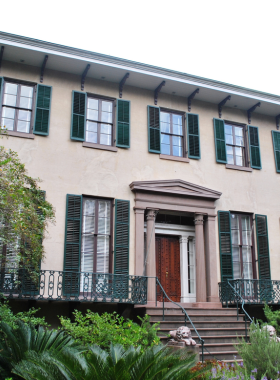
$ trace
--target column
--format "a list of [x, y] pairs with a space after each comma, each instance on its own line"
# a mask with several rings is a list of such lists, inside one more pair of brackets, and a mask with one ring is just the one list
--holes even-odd
[[[147, 218], [146, 251], [146, 275], [149, 277], [156, 277], [156, 262], [155, 241], [155, 221], [156, 215], [158, 210], [154, 209], [148, 209]], [[156, 282], [155, 278], [148, 279], [148, 302], [152, 303], [156, 301]]]
[[196, 242], [195, 246], [196, 260], [196, 302], [206, 302], [206, 276], [205, 259], [204, 242], [203, 219], [203, 214], [195, 214], [195, 220], [194, 218], [195, 226], [195, 242]]
[[181, 302], [189, 302], [188, 295], [189, 295], [188, 290], [188, 241], [189, 237], [183, 237], [181, 236], [179, 240], [180, 244], [180, 263], [181, 269], [180, 267], [181, 274], [180, 272], [181, 278]]
[[146, 210], [138, 208], [134, 208], [135, 216], [135, 272], [134, 270], [135, 275], [139, 276], [143, 276], [144, 270], [144, 211]]
[[207, 294], [207, 302], [219, 302], [218, 280], [217, 265], [217, 260], [216, 237], [216, 215], [209, 215], [205, 223], [205, 240], [206, 272]]

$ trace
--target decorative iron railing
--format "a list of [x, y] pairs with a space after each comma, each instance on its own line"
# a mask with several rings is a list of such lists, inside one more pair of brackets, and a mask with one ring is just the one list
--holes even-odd
[[143, 276], [136, 276], [117, 274], [65, 271], [45, 270], [41, 270], [36, 274], [30, 276], [29, 272], [25, 269], [14, 268], [12, 269], [0, 269], [0, 293], [9, 298], [31, 299], [38, 300], [80, 301], [97, 302], [115, 302], [137, 304], [147, 304], [147, 277]]
[[239, 301], [238, 295], [243, 299], [245, 304], [262, 304], [266, 303], [271, 304], [280, 304], [280, 280], [266, 280], [244, 279], [238, 279], [236, 280], [230, 280], [227, 282], [223, 282], [219, 283], [219, 295], [221, 303], [226, 306], [231, 305], [236, 305]]

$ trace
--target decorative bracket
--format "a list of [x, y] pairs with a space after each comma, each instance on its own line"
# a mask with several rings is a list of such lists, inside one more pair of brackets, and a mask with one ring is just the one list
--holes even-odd
[[128, 79], [130, 74], [128, 73], [127, 72], [121, 81], [120, 80], [119, 89], [119, 98], [122, 98], [122, 94], [123, 88], [127, 79]]
[[251, 124], [251, 118], [252, 114], [258, 106], [259, 108], [261, 104], [261, 102], [259, 102], [254, 105], [254, 106], [247, 110], [248, 120], [248, 124]]
[[195, 95], [199, 93], [199, 88], [197, 88], [188, 98], [188, 112], [191, 112], [191, 104], [192, 100], [195, 96]]
[[81, 91], [85, 90], [84, 89], [85, 79], [87, 74], [90, 67], [90, 64], [88, 64], [85, 69], [82, 75], [81, 82]]
[[279, 130], [279, 129], [280, 125], [279, 127], [280, 123], [280, 115], [279, 113], [276, 117], [276, 129]]
[[164, 84], [167, 82], [163, 81], [162, 81], [160, 85], [155, 89], [154, 94], [154, 104], [157, 105], [158, 95], [161, 90], [162, 87], [166, 85]]
[[48, 58], [48, 55], [45, 55], [44, 61], [43, 61], [41, 69], [40, 83], [43, 83], [43, 80], [45, 68]]
[[232, 98], [231, 97], [230, 95], [228, 96], [218, 104], [218, 108], [219, 118], [223, 117], [222, 116], [222, 108], [226, 103], [228, 101]]
[[2, 61], [4, 50], [4, 46], [1, 47], [0, 56], [0, 70], [1, 68]]

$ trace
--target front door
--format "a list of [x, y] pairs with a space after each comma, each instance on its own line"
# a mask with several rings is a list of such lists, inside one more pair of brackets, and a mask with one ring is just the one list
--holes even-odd
[[[170, 299], [176, 302], [181, 302], [181, 290], [180, 267], [180, 250], [179, 237], [174, 236], [156, 235], [156, 266], [157, 276], [163, 288]], [[158, 301], [163, 301], [162, 293], [159, 286], [157, 286], [157, 297]], [[165, 301], [169, 301], [166, 298]]]

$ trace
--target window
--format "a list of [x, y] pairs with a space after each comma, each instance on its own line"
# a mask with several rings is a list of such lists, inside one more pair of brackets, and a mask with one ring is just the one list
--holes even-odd
[[167, 155], [182, 157], [183, 155], [183, 144], [184, 140], [183, 125], [183, 115], [178, 114], [174, 113], [161, 111], [160, 114], [160, 119], [161, 141], [161, 153]]
[[160, 158], [185, 162], [189, 162], [189, 158], [196, 159], [201, 159], [200, 147], [199, 124], [199, 118], [197, 114], [193, 114], [167, 110], [152, 106], [148, 106], [148, 149], [150, 153], [155, 153], [160, 154]]
[[245, 146], [244, 131], [244, 126], [238, 126], [232, 125], [225, 123], [226, 150], [227, 154], [227, 163], [230, 164], [240, 166], [246, 166]]
[[[81, 92], [73, 91], [72, 100], [71, 138], [72, 140], [85, 142], [82, 145], [89, 148], [94, 148], [113, 151], [117, 152], [117, 147], [124, 148], [130, 148], [130, 102], [125, 100], [119, 99], [116, 100], [95, 96]], [[116, 112], [114, 111], [116, 107]]]
[[252, 225], [251, 216], [242, 214], [236, 214], [230, 213], [231, 221], [231, 230], [232, 250], [233, 272], [233, 279], [253, 279], [253, 267], [252, 260], [253, 248], [252, 229]]
[[26, 133], [30, 133], [31, 125], [31, 121], [33, 102], [34, 86], [5, 82], [4, 85], [3, 97], [2, 112], [2, 118], [1, 125], [6, 127], [10, 131], [21, 132]]
[[106, 100], [88, 97], [87, 102], [87, 108], [86, 131], [86, 136], [85, 141], [87, 142], [99, 144], [104, 145], [113, 145], [112, 137], [113, 135], [113, 101]]

